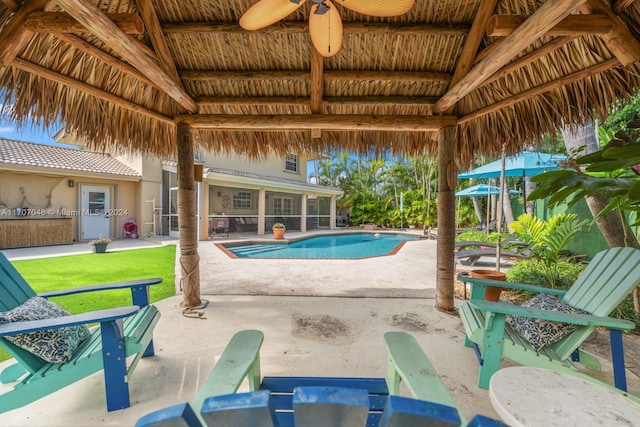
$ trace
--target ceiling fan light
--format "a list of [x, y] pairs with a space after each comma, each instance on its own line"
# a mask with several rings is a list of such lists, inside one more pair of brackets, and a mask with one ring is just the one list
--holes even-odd
[[342, 21], [336, 8], [331, 2], [327, 0], [326, 3], [329, 7], [329, 11], [323, 14], [316, 14], [317, 4], [312, 5], [312, 12], [309, 19], [309, 29], [313, 45], [320, 54], [325, 57], [330, 57], [338, 53], [341, 47], [343, 35]]

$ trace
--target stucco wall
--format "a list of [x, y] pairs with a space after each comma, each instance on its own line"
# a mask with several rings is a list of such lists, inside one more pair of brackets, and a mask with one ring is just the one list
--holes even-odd
[[[26, 215], [33, 217], [70, 217], [72, 221], [73, 233], [73, 241], [83, 241], [81, 233], [82, 217], [85, 213], [80, 205], [81, 195], [81, 189], [86, 186], [108, 187], [111, 191], [111, 208], [113, 212], [110, 225], [110, 237], [121, 237], [124, 224], [128, 219], [135, 216], [139, 198], [138, 194], [140, 185], [138, 182], [95, 177], [84, 177], [77, 175], [62, 175], [54, 176], [36, 171], [32, 171], [23, 173], [11, 171], [1, 171], [0, 176], [0, 219], [5, 218], [16, 217], [16, 208], [27, 208]], [[22, 215], [26, 212], [21, 210]]]
[[220, 168], [254, 173], [262, 175], [271, 176], [306, 182], [307, 168], [307, 158], [303, 156], [298, 155], [298, 172], [296, 173], [285, 171], [285, 165], [284, 158], [276, 157], [270, 157], [266, 159], [255, 160], [251, 160], [244, 157], [232, 156], [223, 156], [212, 153], [205, 153], [203, 156], [205, 166], [215, 168]]

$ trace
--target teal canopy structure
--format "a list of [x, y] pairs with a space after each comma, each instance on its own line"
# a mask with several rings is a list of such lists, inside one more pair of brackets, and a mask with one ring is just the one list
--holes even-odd
[[[558, 163], [567, 159], [567, 156], [540, 152], [523, 151], [519, 153], [505, 158], [505, 177], [512, 177], [516, 176], [529, 177], [537, 175], [550, 170], [558, 169]], [[501, 175], [501, 159], [500, 159], [458, 175], [458, 179], [469, 179], [474, 178], [478, 179], [489, 178], [499, 178]]]

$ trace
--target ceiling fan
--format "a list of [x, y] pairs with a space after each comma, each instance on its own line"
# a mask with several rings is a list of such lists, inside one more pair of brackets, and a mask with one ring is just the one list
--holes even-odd
[[[310, 0], [313, 4], [309, 20], [309, 29], [313, 45], [322, 56], [329, 57], [334, 55], [340, 50], [342, 39], [342, 21], [334, 4], [329, 0]], [[247, 30], [255, 30], [263, 28], [276, 22], [292, 13], [304, 4], [306, 0], [260, 0], [246, 11], [240, 19], [239, 23], [241, 27]], [[412, 8], [415, 0], [333, 0], [338, 4], [357, 12], [368, 15], [381, 17], [402, 15]]]

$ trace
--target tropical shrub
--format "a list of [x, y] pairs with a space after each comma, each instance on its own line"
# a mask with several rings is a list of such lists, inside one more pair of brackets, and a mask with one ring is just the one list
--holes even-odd
[[489, 235], [484, 231], [467, 231], [460, 234], [456, 236], [455, 241], [459, 242], [468, 241], [489, 242], [494, 243], [498, 243], [498, 240], [504, 240], [506, 235], [498, 233], [490, 233]]
[[467, 231], [457, 235], [454, 240], [458, 242], [465, 241], [469, 241], [490, 242], [486, 232], [480, 231]]
[[[541, 265], [541, 261], [533, 259], [527, 260], [520, 260], [513, 265], [507, 272], [507, 281], [517, 283], [522, 283], [545, 287], [553, 287], [548, 275], [544, 270], [544, 266]], [[583, 264], [561, 259], [557, 263], [556, 269], [557, 273], [555, 287], [561, 289], [568, 289], [574, 283], [585, 268]]]
[[538, 260], [541, 270], [547, 277], [552, 288], [556, 287], [559, 280], [558, 261], [566, 252], [566, 247], [572, 237], [583, 230], [590, 220], [579, 221], [576, 214], [561, 213], [545, 221], [528, 214], [523, 214], [509, 226], [513, 233], [512, 237], [519, 242], [515, 245], [506, 247], [519, 251], [529, 251], [530, 258]]

